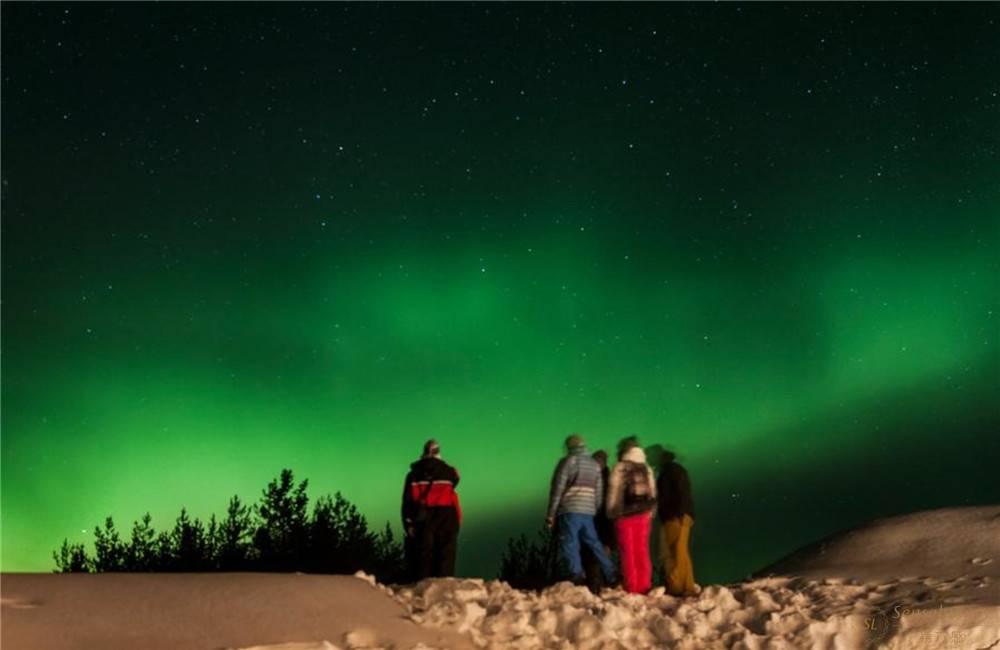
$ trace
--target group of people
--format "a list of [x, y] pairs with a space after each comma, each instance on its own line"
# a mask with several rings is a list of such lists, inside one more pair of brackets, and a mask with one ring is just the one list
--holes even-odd
[[[689, 476], [670, 451], [658, 450], [659, 477], [647, 461], [646, 454], [635, 437], [626, 438], [618, 443], [616, 464], [609, 470], [604, 450], [589, 455], [583, 438], [572, 434], [565, 442], [567, 455], [557, 465], [552, 481], [546, 523], [549, 528], [557, 527], [560, 554], [572, 581], [586, 585], [597, 591], [602, 576], [607, 587], [619, 584], [629, 593], [647, 593], [652, 585], [652, 566], [649, 543], [653, 514], [658, 514], [661, 523], [658, 546], [667, 592], [676, 595], [694, 595], [696, 588], [688, 545], [694, 514]], [[611, 561], [612, 548], [618, 551], [620, 570]]]
[[[682, 596], [695, 594], [693, 570], [688, 545], [694, 514], [689, 476], [671, 452], [657, 448], [658, 475], [649, 464], [646, 454], [634, 436], [619, 441], [615, 466], [609, 469], [607, 453], [600, 449], [591, 456], [581, 435], [571, 435], [565, 440], [566, 454], [558, 463], [552, 479], [546, 521], [547, 527], [555, 532], [562, 563], [569, 579], [597, 591], [603, 586], [621, 586], [630, 593], [647, 593], [653, 584], [649, 540], [654, 512], [660, 520], [658, 549], [668, 593]], [[404, 484], [402, 514], [405, 536], [405, 552], [411, 580], [454, 575], [457, 537], [461, 521], [461, 508], [456, 488], [460, 479], [457, 470], [441, 459], [439, 442], [430, 439], [424, 446], [421, 458], [412, 464]], [[612, 562], [612, 550], [617, 550], [621, 570]]]

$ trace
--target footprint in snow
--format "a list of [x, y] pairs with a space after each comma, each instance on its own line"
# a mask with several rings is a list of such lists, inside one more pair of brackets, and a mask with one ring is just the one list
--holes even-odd
[[23, 599], [18, 597], [7, 597], [0, 599], [0, 604], [4, 607], [9, 607], [15, 609], [29, 609], [38, 607], [41, 603], [36, 601]]

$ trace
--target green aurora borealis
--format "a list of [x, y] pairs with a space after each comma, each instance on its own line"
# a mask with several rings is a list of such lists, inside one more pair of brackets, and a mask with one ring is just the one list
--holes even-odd
[[198, 516], [222, 512], [230, 494], [253, 500], [283, 466], [310, 480], [312, 496], [340, 490], [378, 526], [397, 523], [402, 477], [427, 437], [441, 439], [444, 457], [459, 468], [466, 521], [460, 540], [459, 570], [492, 576], [506, 537], [540, 526], [550, 475], [565, 435], [575, 430], [605, 449], [628, 433], [675, 448], [692, 473], [698, 513], [693, 549], [699, 581], [736, 579], [805, 543], [868, 518], [926, 508], [1000, 501], [1000, 325], [1000, 5], [537, 4], [2, 4], [3, 261], [2, 564], [4, 571], [48, 571], [62, 538], [89, 542], [91, 527], [110, 513], [125, 531], [148, 509], [159, 526], [170, 525], [182, 505]]

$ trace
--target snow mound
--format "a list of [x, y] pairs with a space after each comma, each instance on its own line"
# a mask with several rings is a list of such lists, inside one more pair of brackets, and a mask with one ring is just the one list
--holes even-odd
[[389, 596], [388, 589], [366, 576], [344, 576], [266, 573], [190, 573], [14, 574], [0, 574], [2, 633], [0, 646], [6, 650], [104, 650], [124, 648], [147, 650], [439, 650], [443, 649], [466, 650], [476, 647], [466, 635], [420, 626], [408, 619], [408, 612]]
[[598, 596], [565, 581], [540, 592], [518, 591], [504, 582], [454, 578], [429, 580], [387, 590], [419, 625], [467, 633], [480, 648], [616, 650], [649, 648], [763, 650], [850, 650], [866, 648], [907, 649], [1000, 647], [1000, 561], [1000, 506], [935, 511], [881, 520], [800, 551], [768, 569], [788, 575], [770, 575], [735, 584], [706, 586], [694, 598], [671, 597], [660, 587], [643, 596], [608, 589]]
[[963, 575], [986, 575], [1000, 580], [1000, 520], [1000, 505], [933, 510], [876, 520], [855, 529], [837, 534], [801, 549], [760, 572], [811, 577], [847, 576], [861, 580], [881, 580], [909, 576], [957, 577]]
[[[394, 596], [420, 625], [464, 632], [481, 648], [616, 650], [665, 647], [694, 650], [706, 648], [759, 649], [783, 649], [932, 648], [931, 638], [956, 644], [950, 647], [986, 647], [1000, 640], [1000, 607], [975, 608], [976, 617], [954, 616], [952, 608], [965, 602], [964, 597], [949, 601], [951, 587], [968, 588], [965, 582], [892, 581], [881, 584], [862, 584], [840, 580], [811, 580], [787, 577], [772, 577], [730, 585], [707, 585], [696, 598], [675, 598], [657, 589], [644, 597], [610, 589], [597, 596], [565, 581], [538, 593], [513, 589], [504, 582], [473, 579], [434, 579], [395, 589]], [[988, 577], [971, 579], [971, 584], [980, 589], [994, 585]]]

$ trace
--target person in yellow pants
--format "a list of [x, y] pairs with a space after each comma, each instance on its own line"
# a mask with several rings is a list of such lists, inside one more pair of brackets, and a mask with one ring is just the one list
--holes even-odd
[[675, 453], [664, 450], [661, 459], [660, 472], [657, 481], [658, 500], [657, 505], [658, 515], [661, 522], [659, 553], [664, 573], [667, 592], [673, 595], [682, 596], [694, 595], [698, 592], [694, 580], [693, 565], [689, 551], [690, 532], [694, 522], [694, 509], [689, 476], [685, 468], [676, 462]]
[[665, 585], [667, 592], [673, 595], [692, 595], [696, 593], [692, 563], [689, 551], [689, 538], [693, 520], [690, 515], [685, 514], [679, 518], [675, 517], [662, 521], [659, 544], [660, 557], [665, 577]]

